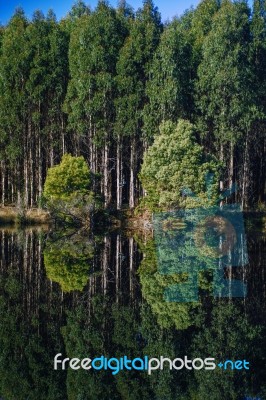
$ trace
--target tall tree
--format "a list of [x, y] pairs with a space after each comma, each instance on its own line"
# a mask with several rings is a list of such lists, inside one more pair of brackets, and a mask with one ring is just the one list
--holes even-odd
[[[221, 161], [225, 161], [228, 166], [227, 177], [231, 186], [236, 177], [240, 178], [242, 205], [248, 202], [248, 180], [249, 148], [251, 141], [251, 131], [253, 122], [258, 116], [258, 110], [256, 106], [254, 88], [254, 79], [249, 56], [251, 40], [249, 17], [250, 19], [250, 11], [246, 3], [242, 1], [237, 3], [226, 0], [222, 4], [220, 9], [213, 18], [212, 28], [203, 44], [203, 58], [198, 70], [198, 104], [201, 115], [200, 119], [204, 136], [205, 131], [205, 145], [212, 151], [219, 153]], [[235, 161], [237, 145], [243, 154], [242, 158], [239, 151], [237, 166]]]
[[1, 155], [3, 162], [1, 163], [2, 181], [2, 205], [7, 199], [7, 202], [19, 202], [21, 197], [22, 185], [23, 180], [22, 175], [21, 165], [23, 158], [23, 143], [27, 127], [27, 106], [26, 85], [29, 73], [30, 63], [30, 53], [27, 41], [26, 31], [28, 22], [22, 10], [18, 9], [13, 16], [4, 31], [2, 39], [0, 70], [0, 133]]
[[79, 144], [83, 145], [83, 152], [87, 159], [93, 172], [98, 172], [102, 173], [101, 192], [104, 197], [106, 206], [111, 202], [111, 170], [110, 141], [115, 112], [114, 107], [115, 88], [114, 75], [118, 53], [123, 41], [123, 34], [121, 34], [121, 22], [113, 8], [109, 7], [105, 1], [100, 1], [94, 13], [89, 16], [83, 16], [71, 33], [69, 57], [71, 78], [69, 84], [66, 105], [66, 109], [69, 115], [69, 127], [79, 133], [75, 152], [79, 152]]
[[174, 20], [170, 25], [168, 25], [161, 36], [160, 43], [156, 52], [151, 66], [146, 91], [148, 98], [148, 102], [144, 107], [144, 129], [150, 141], [159, 130], [159, 126], [162, 121], [171, 120], [176, 122], [178, 118], [191, 118], [193, 111], [193, 87], [196, 74], [196, 69], [193, 62], [193, 50], [191, 37], [190, 33], [192, 12], [186, 14], [183, 18]]
[[[133, 208], [136, 202], [137, 178], [137, 173], [139, 166], [139, 161], [142, 156], [142, 149], [143, 145], [142, 140], [145, 136], [142, 130], [143, 126], [143, 108], [147, 100], [145, 92], [145, 86], [150, 73], [151, 62], [153, 54], [158, 44], [162, 27], [159, 12], [151, 0], [145, 0], [143, 4], [143, 8], [138, 10], [136, 14], [136, 19], [131, 23], [129, 36], [127, 38], [121, 51], [117, 65], [117, 75], [118, 97], [116, 103], [116, 121], [115, 128], [118, 139], [118, 145], [121, 146], [120, 142], [122, 137], [126, 138], [123, 147], [123, 153], [127, 154], [128, 156], [124, 163], [126, 167], [124, 173], [127, 192], [125, 197], [128, 199], [129, 207]], [[119, 158], [122, 150], [119, 148], [117, 154], [118, 163], [117, 168], [117, 209], [121, 208], [121, 192], [119, 188], [122, 186], [121, 177], [122, 162]]]
[[265, 135], [266, 125], [266, 78], [265, 74], [266, 66], [266, 6], [264, 0], [254, 0], [251, 24], [252, 43], [251, 52], [251, 62], [253, 67], [254, 81], [254, 90], [256, 94], [256, 103], [261, 112], [261, 118], [257, 120], [254, 129], [257, 139], [253, 148], [252, 166], [253, 178], [252, 182], [253, 186], [253, 191], [255, 199], [261, 202], [265, 201], [266, 197], [266, 163], [265, 159], [266, 149], [266, 139]]
[[67, 56], [68, 42], [67, 34], [54, 22], [54, 17], [45, 19], [42, 13], [38, 11], [34, 13], [32, 22], [27, 29], [27, 33], [32, 60], [30, 66], [30, 72], [28, 81], [26, 86], [28, 97], [28, 129], [27, 140], [24, 151], [28, 155], [25, 160], [25, 202], [31, 205], [36, 204], [41, 195], [45, 176], [48, 166], [53, 165], [56, 158], [60, 156], [65, 150], [64, 137], [64, 118], [61, 108], [66, 91], [66, 82], [68, 74]]

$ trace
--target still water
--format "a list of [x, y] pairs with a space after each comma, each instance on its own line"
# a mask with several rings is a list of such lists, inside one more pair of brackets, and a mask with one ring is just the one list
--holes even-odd
[[[83, 232], [52, 232], [40, 227], [32, 229], [18, 230], [12, 228], [0, 229], [0, 238], [0, 397], [6, 400], [106, 400], [206, 400], [240, 400], [248, 398], [266, 399], [265, 355], [266, 236], [252, 228], [247, 235], [247, 244], [249, 263], [243, 268], [224, 272], [228, 279], [236, 278], [247, 285], [247, 296], [242, 298], [213, 297], [211, 287], [212, 273], [201, 274], [199, 286], [200, 296], [198, 302], [166, 302], [163, 296], [164, 290], [175, 278], [158, 274], [153, 232], [145, 233], [119, 231], [103, 233], [92, 236]], [[153, 371], [151, 375], [144, 371], [124, 370], [113, 376], [111, 371], [53, 370], [53, 358], [58, 353], [62, 353], [63, 357], [93, 358], [101, 355], [118, 358], [125, 355], [129, 358], [144, 357], [194, 358], [214, 357], [217, 361], [234, 360], [249, 360], [250, 370], [222, 370], [218, 368], [212, 371], [183, 369], [171, 371], [167, 369]]]

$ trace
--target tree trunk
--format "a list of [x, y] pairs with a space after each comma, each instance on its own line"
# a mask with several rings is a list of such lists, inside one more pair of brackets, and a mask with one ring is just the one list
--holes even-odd
[[119, 300], [120, 283], [121, 277], [121, 257], [122, 253], [121, 240], [121, 235], [118, 234], [116, 238], [116, 274], [115, 278], [116, 284], [116, 301], [118, 304]]
[[105, 206], [107, 208], [110, 202], [109, 191], [109, 178], [108, 174], [109, 170], [108, 161], [108, 146], [106, 138], [105, 141], [103, 152], [103, 192], [104, 196]]
[[42, 193], [42, 162], [41, 145], [41, 138], [39, 134], [38, 143], [38, 195], [39, 199]]
[[135, 170], [135, 138], [132, 138], [132, 140], [130, 148], [130, 175], [129, 194], [129, 206], [131, 209], [134, 208], [135, 204], [135, 186], [134, 184], [135, 178], [134, 174]]
[[234, 147], [233, 142], [230, 142], [230, 154], [229, 171], [229, 188], [231, 189], [233, 185], [234, 181], [233, 182], [234, 178]]
[[5, 204], [5, 165], [4, 161], [1, 161], [1, 180], [2, 186], [1, 201], [3, 207]]
[[[219, 158], [221, 163], [223, 163], [224, 159], [224, 148], [222, 142], [220, 145], [220, 151]], [[223, 192], [224, 188], [224, 181], [222, 180], [220, 180], [219, 187], [221, 193]], [[223, 200], [221, 200], [220, 202], [220, 206], [221, 208], [223, 204]]]
[[241, 202], [242, 210], [247, 204], [247, 196], [248, 178], [248, 133], [247, 133], [245, 142], [244, 157], [243, 163], [242, 186], [242, 197]]
[[122, 206], [122, 190], [123, 186], [122, 179], [122, 169], [121, 150], [121, 146], [120, 137], [118, 137], [117, 142], [117, 152], [116, 157], [117, 161], [116, 166], [116, 173], [117, 177], [116, 186], [117, 207], [117, 210], [120, 210]]

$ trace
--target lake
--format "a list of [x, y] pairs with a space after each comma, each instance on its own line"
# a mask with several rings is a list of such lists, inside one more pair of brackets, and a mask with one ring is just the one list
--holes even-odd
[[[266, 399], [265, 360], [266, 235], [252, 226], [246, 233], [248, 263], [240, 268], [223, 268], [223, 277], [231, 284], [237, 279], [247, 292], [241, 297], [234, 297], [230, 288], [228, 297], [216, 294], [212, 283], [215, 271], [200, 271], [198, 279], [198, 301], [168, 301], [164, 298], [167, 288], [184, 283], [187, 274], [183, 272], [183, 281], [171, 272], [160, 273], [157, 263], [158, 255], [153, 232], [123, 231], [119, 230], [102, 232], [91, 235], [87, 232], [54, 232], [44, 227], [27, 228], [22, 230], [14, 228], [0, 228], [0, 276], [0, 317], [0, 395], [6, 400], [68, 400], [121, 399], [170, 400], [183, 399], [192, 400]], [[62, 352], [62, 358], [128, 357], [128, 359], [162, 356], [171, 359], [215, 358], [215, 362], [223, 363], [227, 360], [247, 360], [250, 369], [237, 369], [217, 367], [213, 370], [180, 368], [170, 370], [166, 361], [165, 368], [152, 371], [150, 375], [146, 371], [124, 369], [115, 374], [110, 370], [54, 369], [54, 356]]]

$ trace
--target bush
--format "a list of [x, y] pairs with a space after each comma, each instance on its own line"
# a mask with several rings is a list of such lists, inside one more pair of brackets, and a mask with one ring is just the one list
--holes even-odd
[[70, 224], [90, 226], [94, 214], [97, 208], [94, 193], [90, 190], [91, 182], [91, 173], [85, 160], [82, 156], [78, 157], [74, 157], [69, 154], [65, 154], [62, 159], [60, 164], [49, 168], [44, 187], [44, 201], [53, 218], [61, 222]]

